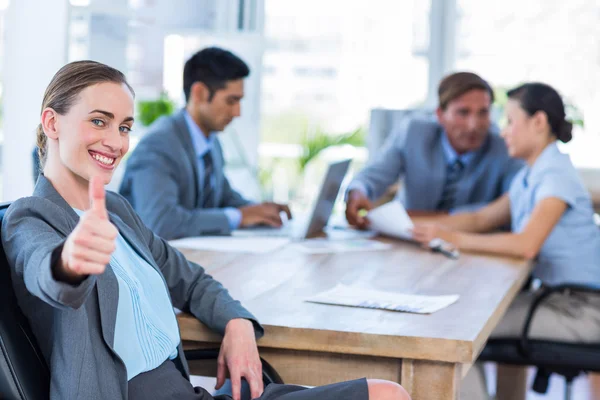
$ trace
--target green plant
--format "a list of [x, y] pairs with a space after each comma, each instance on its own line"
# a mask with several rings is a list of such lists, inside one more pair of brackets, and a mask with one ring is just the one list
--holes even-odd
[[503, 110], [508, 100], [508, 96], [507, 95], [508, 89], [503, 86], [499, 86], [501, 87], [496, 87], [493, 89], [494, 97], [494, 106], [499, 108], [499, 109]]
[[566, 119], [574, 125], [579, 127], [584, 128], [584, 119], [583, 112], [576, 106], [568, 101], [565, 101]]
[[175, 106], [174, 102], [163, 92], [158, 99], [152, 100], [143, 100], [138, 102], [138, 111], [140, 123], [144, 126], [149, 126], [162, 115], [169, 115], [173, 113]]
[[341, 134], [329, 134], [318, 129], [312, 133], [305, 132], [300, 144], [303, 146], [303, 155], [299, 157], [298, 162], [300, 171], [303, 171], [308, 163], [313, 159], [323, 150], [329, 147], [348, 144], [354, 146], [364, 146], [365, 142], [365, 133], [363, 128], [361, 126], [352, 132]]

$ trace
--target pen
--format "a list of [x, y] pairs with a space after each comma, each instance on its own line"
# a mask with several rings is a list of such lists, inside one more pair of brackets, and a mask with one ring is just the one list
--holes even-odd
[[449, 258], [458, 259], [461, 253], [451, 244], [440, 239], [436, 238], [429, 242], [429, 247], [432, 252], [440, 253], [444, 255]]

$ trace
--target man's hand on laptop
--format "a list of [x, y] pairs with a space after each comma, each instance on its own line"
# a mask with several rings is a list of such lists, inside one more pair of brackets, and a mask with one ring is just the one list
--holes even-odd
[[346, 208], [346, 217], [349, 224], [360, 229], [364, 229], [368, 228], [369, 222], [365, 215], [365, 212], [370, 210], [374, 207], [371, 202], [365, 194], [358, 190], [351, 190], [348, 194]]
[[277, 228], [282, 226], [283, 222], [280, 213], [284, 212], [289, 220], [292, 216], [289, 207], [285, 205], [269, 202], [259, 204], [247, 206], [239, 208], [242, 214], [241, 227], [248, 227], [258, 225], [266, 225]]

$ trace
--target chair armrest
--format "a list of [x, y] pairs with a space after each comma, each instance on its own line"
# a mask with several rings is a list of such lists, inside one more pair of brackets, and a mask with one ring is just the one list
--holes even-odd
[[213, 349], [204, 349], [184, 350], [184, 353], [186, 360], [192, 360], [190, 361], [201, 360], [206, 360], [217, 359], [219, 354], [219, 348]]
[[[219, 355], [219, 349], [196, 349], [192, 350], [184, 350], [185, 358], [188, 360], [194, 361], [195, 360], [210, 360], [212, 359], [217, 360]], [[280, 384], [284, 383], [282, 379], [275, 369], [265, 360], [261, 357], [263, 382], [265, 387], [269, 384], [273, 383]]]
[[562, 285], [551, 286], [543, 288], [541, 293], [536, 297], [529, 310], [526, 318], [522, 334], [520, 340], [520, 349], [525, 356], [530, 355], [529, 346], [529, 340], [530, 342], [529, 333], [533, 318], [539, 306], [551, 295], [557, 293], [568, 291], [574, 291], [579, 292], [600, 294], [600, 286], [591, 284], [560, 284]]

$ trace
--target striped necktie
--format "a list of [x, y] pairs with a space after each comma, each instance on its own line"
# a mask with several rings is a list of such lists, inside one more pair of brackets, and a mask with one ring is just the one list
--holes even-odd
[[458, 184], [462, 175], [464, 169], [464, 165], [458, 158], [454, 163], [447, 166], [447, 170], [446, 179], [444, 187], [442, 194], [441, 200], [438, 206], [438, 210], [448, 211], [455, 207], [456, 195], [458, 188]]
[[202, 157], [202, 159], [204, 166], [203, 184], [202, 191], [202, 208], [211, 208], [215, 207], [214, 202], [214, 190], [212, 182], [213, 171], [214, 169], [212, 155], [209, 149]]

